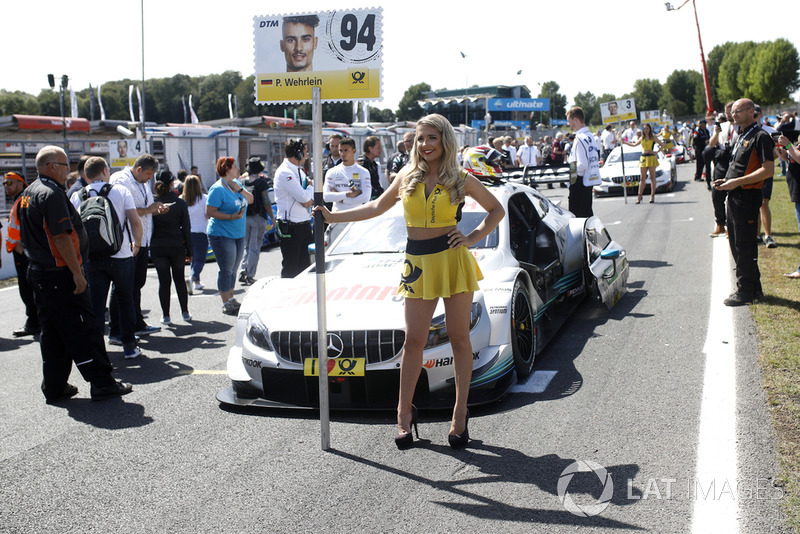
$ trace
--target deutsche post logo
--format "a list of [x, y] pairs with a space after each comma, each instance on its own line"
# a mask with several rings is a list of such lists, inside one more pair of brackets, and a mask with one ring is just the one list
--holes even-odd
[[369, 73], [368, 69], [360, 68], [352, 68], [348, 70], [349, 85], [351, 89], [368, 89], [370, 85], [369, 78]]

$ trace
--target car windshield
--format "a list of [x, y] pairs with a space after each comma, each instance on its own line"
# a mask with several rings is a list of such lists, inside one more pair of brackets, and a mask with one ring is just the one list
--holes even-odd
[[[402, 210], [397, 213], [390, 213], [369, 220], [352, 223], [343, 231], [341, 238], [328, 251], [328, 255], [367, 253], [386, 253], [405, 252], [407, 236]], [[458, 228], [466, 236], [475, 229], [486, 216], [486, 212], [464, 212]], [[498, 243], [498, 231], [496, 227], [488, 236], [470, 248], [495, 248]]]
[[[631, 148], [624, 151], [624, 162], [637, 162], [640, 158], [642, 153], [640, 149], [635, 149]], [[606, 165], [611, 164], [616, 164], [620, 163], [621, 159], [621, 151], [614, 150], [609, 156], [605, 163]]]

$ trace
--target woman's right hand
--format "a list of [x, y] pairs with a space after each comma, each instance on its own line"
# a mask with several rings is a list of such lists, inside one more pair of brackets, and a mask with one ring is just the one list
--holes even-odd
[[321, 213], [325, 221], [329, 223], [332, 222], [331, 219], [332, 214], [325, 205], [316, 205], [312, 207], [312, 216], [316, 216], [317, 212]]

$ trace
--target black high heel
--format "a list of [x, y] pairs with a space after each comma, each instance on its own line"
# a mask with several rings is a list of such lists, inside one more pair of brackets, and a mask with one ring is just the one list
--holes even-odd
[[[406, 433], [403, 432], [396, 435], [394, 439], [397, 448], [401, 450], [407, 449], [413, 447], [414, 443], [414, 438], [410, 431]], [[418, 410], [412, 403], [411, 411], [412, 417], [409, 428], [414, 430], [417, 439], [419, 440], [417, 421], [418, 417]]]
[[456, 449], [464, 448], [468, 444], [469, 440], [469, 436], [468, 425], [470, 415], [468, 409], [467, 412], [465, 422], [465, 428], [461, 435], [455, 434], [448, 434], [448, 441], [451, 448]]

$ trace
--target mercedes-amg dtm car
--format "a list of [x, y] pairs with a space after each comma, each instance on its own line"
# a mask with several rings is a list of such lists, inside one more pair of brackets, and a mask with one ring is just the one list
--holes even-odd
[[[601, 184], [593, 187], [594, 196], [607, 195], [622, 195], [623, 171], [623, 154], [624, 156], [624, 179], [627, 185], [629, 196], [638, 194], [640, 175], [639, 159], [642, 153], [640, 146], [634, 147], [624, 147], [614, 148], [600, 169]], [[658, 166], [656, 170], [656, 193], [672, 191], [677, 182], [676, 162], [673, 158], [664, 156], [663, 152], [658, 152]], [[649, 175], [645, 191], [649, 195], [650, 186]]]
[[[629, 267], [625, 249], [615, 243], [598, 217], [577, 218], [528, 186], [498, 181], [488, 187], [503, 205], [507, 213], [498, 228], [471, 249], [485, 276], [473, 298], [470, 333], [473, 350], [473, 373], [469, 398], [471, 404], [487, 403], [502, 397], [512, 385], [532, 372], [535, 358], [580, 302], [589, 294], [610, 308], [625, 293]], [[402, 208], [402, 203], [376, 219], [348, 224], [326, 253], [326, 310], [330, 408], [389, 409], [396, 407], [404, 332], [404, 299], [396, 295], [404, 260], [406, 233]], [[235, 345], [230, 349], [227, 367], [232, 384], [216, 396], [224, 404], [262, 406], [313, 407], [320, 405], [317, 366], [317, 302], [315, 265], [293, 279], [269, 278], [254, 284], [243, 299], [237, 320]], [[441, 299], [433, 317], [414, 402], [419, 408], [452, 407], [454, 392], [452, 356], [444, 320], [444, 307]], [[479, 205], [468, 197], [459, 227], [467, 235], [486, 215]]]

